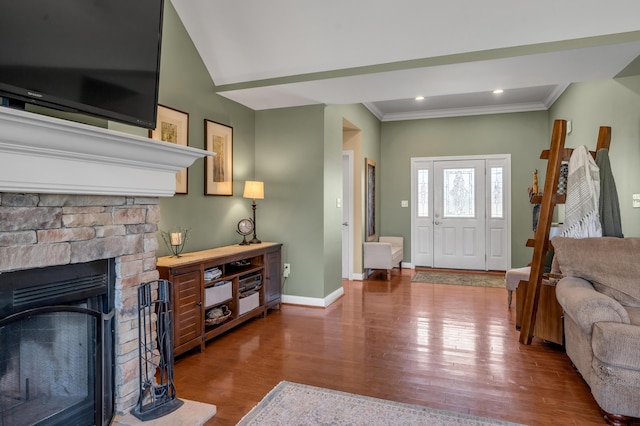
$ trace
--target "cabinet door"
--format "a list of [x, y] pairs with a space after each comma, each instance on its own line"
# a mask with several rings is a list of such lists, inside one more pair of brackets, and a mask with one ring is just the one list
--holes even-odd
[[174, 317], [174, 348], [177, 355], [195, 347], [202, 345], [203, 322], [202, 315], [202, 291], [201, 274], [198, 269], [197, 271], [190, 272], [174, 276], [173, 282], [174, 288], [173, 292], [174, 296], [173, 303]]
[[275, 307], [281, 303], [281, 247], [278, 246], [273, 248], [268, 249], [266, 253], [265, 284], [265, 304], [267, 309]]

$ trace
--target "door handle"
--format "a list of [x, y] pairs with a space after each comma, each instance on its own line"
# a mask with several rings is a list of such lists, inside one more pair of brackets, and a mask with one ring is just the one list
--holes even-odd
[[439, 221], [435, 221], [434, 223], [435, 225], [439, 225], [442, 223]]
[[348, 226], [348, 222], [344, 222], [343, 221], [342, 226]]

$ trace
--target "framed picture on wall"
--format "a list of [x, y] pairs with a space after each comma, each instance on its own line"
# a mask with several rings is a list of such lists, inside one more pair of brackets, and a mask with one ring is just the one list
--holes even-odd
[[375, 241], [376, 237], [376, 230], [375, 225], [376, 216], [375, 201], [375, 182], [376, 162], [365, 157], [365, 167], [366, 179], [365, 183], [366, 209], [365, 225], [366, 231], [366, 241]]
[[[184, 112], [168, 107], [162, 105], [158, 105], [157, 120], [157, 126], [154, 130], [149, 130], [149, 137], [153, 139], [159, 140], [184, 146], [188, 146], [188, 125], [189, 117], [188, 113]], [[188, 168], [185, 168], [176, 173], [176, 194], [188, 194]]]
[[205, 119], [205, 149], [215, 154], [206, 157], [205, 168], [205, 195], [233, 195], [233, 128], [228, 126]]

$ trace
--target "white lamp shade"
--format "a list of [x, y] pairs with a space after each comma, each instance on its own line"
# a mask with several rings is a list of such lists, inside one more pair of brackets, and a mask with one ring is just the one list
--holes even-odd
[[264, 183], [260, 181], [246, 181], [245, 183], [243, 196], [244, 198], [259, 199], [264, 199]]

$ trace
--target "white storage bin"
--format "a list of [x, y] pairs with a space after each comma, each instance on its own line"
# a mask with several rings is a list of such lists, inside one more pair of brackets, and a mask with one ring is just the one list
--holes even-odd
[[246, 313], [258, 307], [259, 305], [259, 294], [260, 293], [256, 292], [248, 296], [239, 299], [239, 315]]
[[222, 284], [205, 288], [205, 307], [209, 307], [223, 302], [232, 298], [232, 281], [226, 281]]

